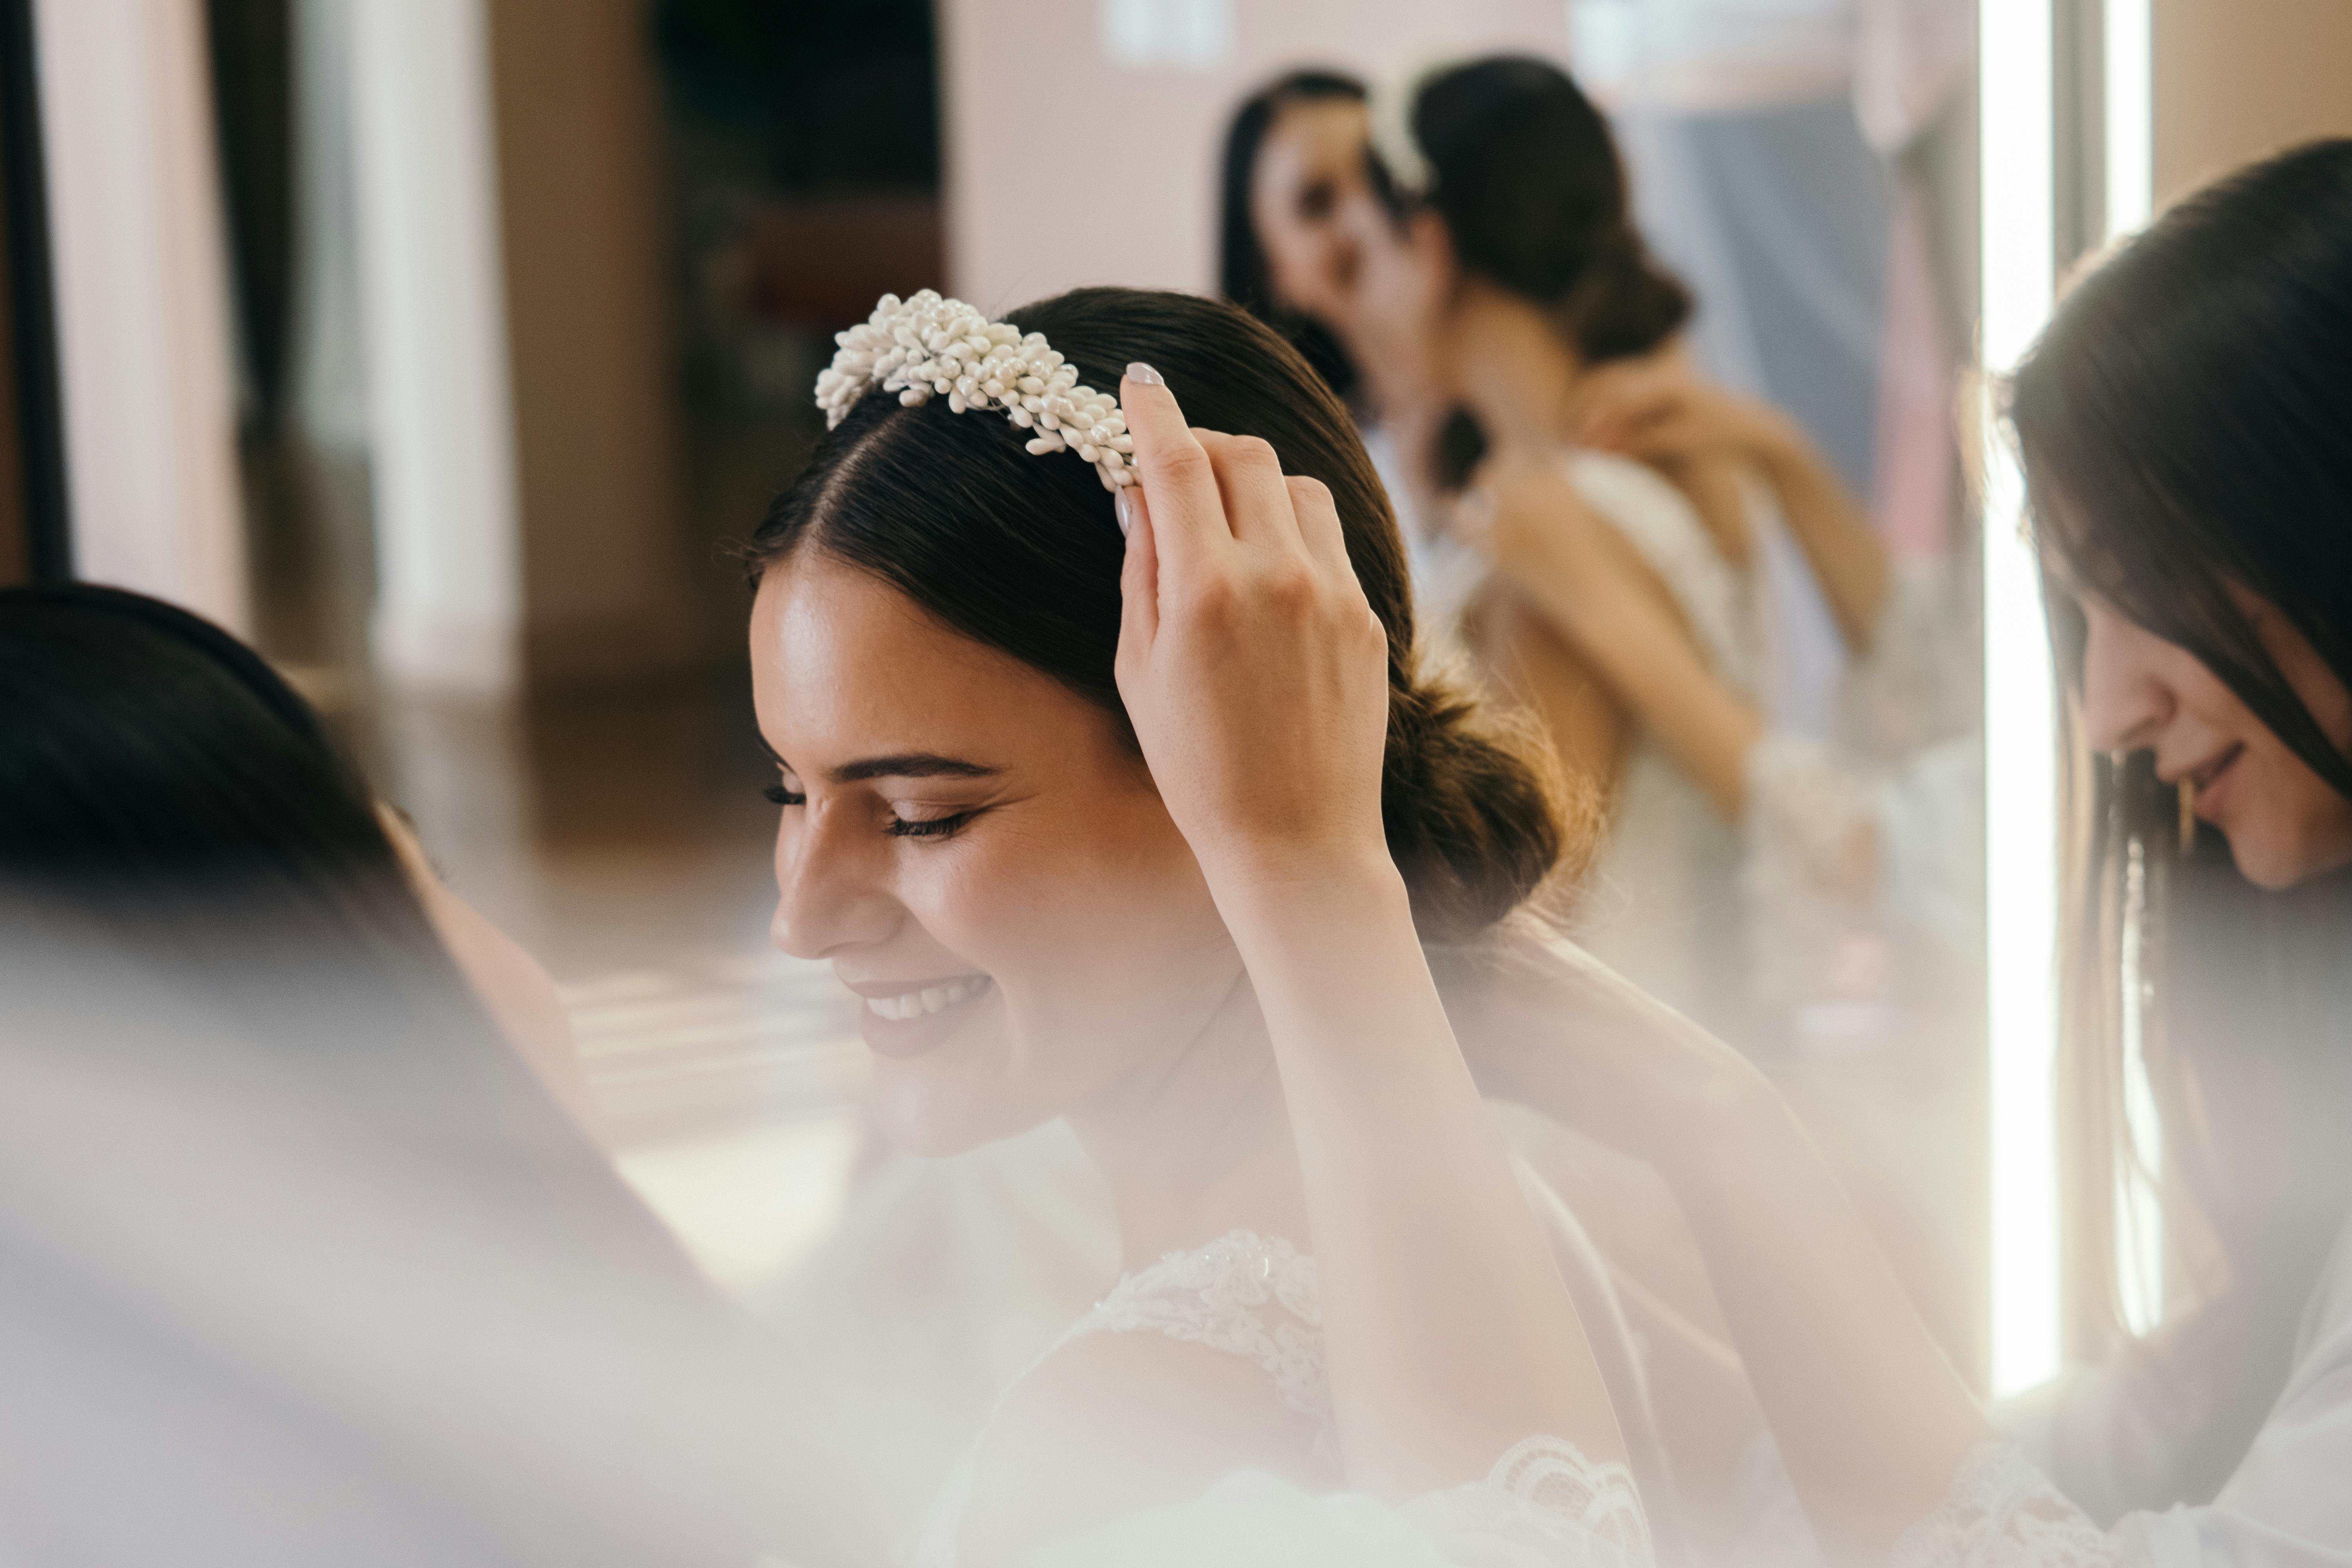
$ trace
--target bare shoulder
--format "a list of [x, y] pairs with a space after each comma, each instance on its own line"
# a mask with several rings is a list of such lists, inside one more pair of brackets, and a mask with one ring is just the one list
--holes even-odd
[[962, 1522], [961, 1558], [978, 1568], [1001, 1561], [1016, 1549], [1084, 1531], [1139, 1509], [1187, 1500], [1238, 1469], [1264, 1469], [1317, 1488], [1338, 1480], [1314, 1456], [1315, 1424], [1284, 1405], [1266, 1373], [1244, 1358], [1150, 1332], [1093, 1334], [1069, 1342], [1010, 1393], [976, 1456], [972, 1490]]

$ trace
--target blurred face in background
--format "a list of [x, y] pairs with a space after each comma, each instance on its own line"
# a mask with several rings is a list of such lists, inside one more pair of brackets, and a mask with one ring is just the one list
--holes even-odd
[[1393, 397], [1451, 399], [1460, 394], [1461, 368], [1451, 347], [1465, 281], [1442, 217], [1424, 208], [1399, 220], [1367, 183], [1359, 182], [1340, 216], [1356, 255], [1355, 287], [1349, 301], [1349, 345], [1376, 395]]
[[[2352, 805], [2283, 742], [2196, 655], [2137, 624], [2093, 593], [2076, 590], [2088, 627], [2083, 681], [2085, 724], [2092, 745], [2109, 752], [2149, 751], [2161, 781], [2193, 786], [2196, 815], [2225, 835], [2240, 871], [2259, 887], [2280, 889], [2352, 864]], [[2338, 752], [2352, 749], [2352, 693], [2274, 606], [2247, 593], [2237, 595], [2268, 652]]]
[[926, 1154], [951, 1153], [1094, 1105], [1197, 1038], [1241, 979], [1242, 967], [1192, 855], [1159, 798], [1143, 763], [1109, 714], [1033, 668], [955, 633], [886, 584], [810, 550], [769, 568], [756, 599], [750, 637], [761, 733], [778, 760], [775, 944], [798, 957], [825, 960], [861, 999], [861, 1030], [875, 1057], [877, 1118], [894, 1141]]
[[1268, 129], [1253, 168], [1250, 193], [1251, 221], [1265, 259], [1276, 303], [1312, 318], [1335, 331], [1345, 332], [1360, 263], [1354, 236], [1346, 216], [1356, 195], [1367, 190], [1364, 159], [1370, 132], [1367, 106], [1340, 98], [1292, 102], [1280, 110]]

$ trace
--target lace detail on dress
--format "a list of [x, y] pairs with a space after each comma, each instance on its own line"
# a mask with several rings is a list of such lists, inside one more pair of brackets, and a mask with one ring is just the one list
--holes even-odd
[[2100, 1530], [2039, 1473], [2015, 1444], [1996, 1440], [1979, 1444], [1965, 1457], [1940, 1507], [1905, 1533], [1888, 1558], [1888, 1568], [2117, 1568], [2124, 1557], [2121, 1540]]
[[1519, 1549], [1540, 1544], [1548, 1560], [1593, 1568], [1649, 1568], [1655, 1558], [1649, 1526], [1630, 1469], [1622, 1463], [1595, 1463], [1570, 1443], [1538, 1436], [1521, 1441], [1501, 1458], [1485, 1481], [1433, 1494], [1407, 1504], [1406, 1516], [1447, 1551], [1448, 1560], [1485, 1560], [1481, 1554], [1462, 1549], [1476, 1542], [1507, 1542]]
[[[1110, 1292], [1056, 1341], [1054, 1352], [1087, 1334], [1148, 1331], [1251, 1359], [1267, 1373], [1285, 1405], [1318, 1423], [1319, 1450], [1330, 1447], [1331, 1415], [1314, 1261], [1286, 1240], [1237, 1230], [1191, 1253], [1170, 1253], [1157, 1264], [1123, 1278]], [[1270, 1317], [1269, 1305], [1284, 1316]]]

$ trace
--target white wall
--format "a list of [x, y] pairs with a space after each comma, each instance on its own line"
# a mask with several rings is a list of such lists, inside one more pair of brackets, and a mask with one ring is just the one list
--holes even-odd
[[940, 0], [951, 289], [990, 312], [1076, 286], [1101, 282], [1208, 291], [1214, 289], [1218, 154], [1231, 110], [1244, 94], [1278, 72], [1300, 65], [1337, 66], [1381, 80], [1468, 53], [1517, 48], [1565, 59], [1567, 18], [1562, 0]]
[[201, 0], [38, 0], [36, 21], [54, 255], [76, 574], [151, 594], [195, 610], [242, 634], [249, 629], [244, 523], [237, 476], [225, 252]]
[[493, 692], [512, 689], [519, 678], [521, 603], [514, 443], [484, 0], [347, 0], [361, 285], [366, 331], [378, 582], [374, 637], [380, 671], [396, 685]]

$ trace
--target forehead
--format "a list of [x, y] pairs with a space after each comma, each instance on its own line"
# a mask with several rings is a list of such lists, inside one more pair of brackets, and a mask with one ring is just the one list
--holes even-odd
[[754, 695], [761, 733], [797, 768], [814, 769], [865, 756], [921, 751], [1002, 762], [1012, 752], [1080, 740], [1077, 731], [1112, 732], [1108, 716], [1053, 679], [1019, 660], [955, 632], [898, 591], [866, 573], [816, 552], [802, 552], [765, 572], [749, 628]]
[[1369, 113], [1364, 106], [1348, 100], [1308, 100], [1286, 105], [1269, 127], [1261, 159], [1262, 164], [1291, 174], [1355, 166], [1369, 135]]

